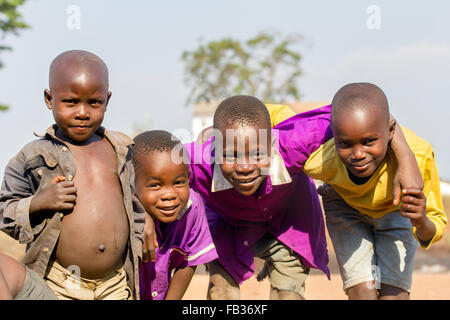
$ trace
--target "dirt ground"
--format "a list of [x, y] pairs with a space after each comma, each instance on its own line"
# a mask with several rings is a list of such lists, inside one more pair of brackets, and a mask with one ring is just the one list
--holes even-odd
[[[411, 299], [416, 300], [450, 300], [450, 272], [436, 274], [426, 273], [413, 273], [413, 282], [411, 294]], [[311, 274], [307, 280], [306, 285], [306, 299], [311, 300], [346, 300], [347, 297], [342, 289], [342, 281], [339, 274], [331, 274], [331, 281], [329, 281], [325, 275], [315, 274]], [[261, 282], [257, 282], [255, 276], [244, 282], [241, 288], [241, 299], [246, 300], [269, 300], [269, 281], [266, 279]], [[183, 299], [184, 300], [202, 300], [206, 299], [206, 292], [208, 285], [208, 274], [196, 274], [193, 279]]]

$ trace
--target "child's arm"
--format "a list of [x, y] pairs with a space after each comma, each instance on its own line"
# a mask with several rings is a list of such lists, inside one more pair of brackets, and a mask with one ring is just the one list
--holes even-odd
[[403, 190], [404, 194], [402, 198], [403, 205], [400, 213], [411, 219], [414, 234], [420, 244], [424, 249], [428, 249], [431, 245], [442, 238], [447, 222], [447, 217], [445, 213], [440, 190], [440, 181], [434, 154], [432, 147], [430, 145], [426, 153], [426, 159], [421, 165], [423, 176], [424, 185], [423, 190]]
[[416, 158], [409, 146], [404, 136], [401, 128], [399, 125], [391, 115], [391, 121], [395, 121], [395, 128], [393, 138], [391, 142], [391, 147], [398, 161], [398, 168], [394, 177], [393, 200], [393, 205], [395, 206], [399, 204], [402, 191], [404, 189], [422, 190], [424, 185], [421, 173], [417, 164]]
[[416, 189], [407, 189], [403, 191], [403, 195], [401, 198], [402, 203], [400, 211], [401, 215], [410, 219], [412, 224], [416, 231], [416, 237], [420, 240], [421, 244], [425, 245], [429, 243], [433, 238], [436, 233], [436, 228], [433, 222], [427, 217], [426, 210], [426, 199], [424, 194], [422, 190]]
[[64, 178], [56, 176], [53, 182], [44, 188], [40, 185], [35, 192], [26, 174], [26, 163], [24, 153], [21, 151], [9, 162], [6, 168], [0, 193], [0, 229], [15, 239], [19, 240], [22, 243], [31, 243], [34, 239], [33, 229], [31, 221], [34, 215], [43, 210], [63, 210], [72, 208], [76, 198], [76, 190], [73, 185], [73, 182], [61, 182]]
[[148, 214], [146, 214], [145, 219], [144, 230], [143, 253], [143, 262], [148, 262], [148, 260], [152, 261], [153, 263], [156, 259], [156, 249], [158, 246], [157, 237], [156, 235], [154, 222], [152, 217]]
[[165, 300], [181, 300], [185, 293], [187, 289], [196, 270], [196, 266], [188, 266], [184, 268], [176, 269], [170, 284], [166, 295]]

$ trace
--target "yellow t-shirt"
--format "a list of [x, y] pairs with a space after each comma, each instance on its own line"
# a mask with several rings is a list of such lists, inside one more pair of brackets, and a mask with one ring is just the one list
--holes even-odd
[[[392, 206], [393, 181], [397, 166], [397, 160], [390, 148], [385, 159], [367, 182], [361, 185], [355, 184], [349, 177], [345, 166], [336, 153], [334, 139], [330, 139], [310, 155], [303, 168], [304, 172], [312, 178], [326, 182], [343, 198], [346, 203], [361, 213], [374, 218], [379, 218], [386, 214], [400, 209], [400, 206]], [[443, 210], [442, 196], [440, 190], [440, 182], [432, 146], [426, 141], [407, 128], [401, 128], [409, 146], [415, 155], [424, 183], [423, 193], [426, 197], [426, 214], [436, 227], [436, 232], [433, 239], [424, 247], [428, 248], [432, 243], [441, 239], [447, 222], [447, 218]], [[416, 231], [413, 226], [413, 231], [416, 238]]]

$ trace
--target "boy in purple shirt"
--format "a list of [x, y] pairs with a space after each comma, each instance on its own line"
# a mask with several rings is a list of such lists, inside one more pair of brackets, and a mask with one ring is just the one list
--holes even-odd
[[185, 292], [191, 280], [197, 266], [211, 261], [217, 258], [217, 253], [208, 227], [203, 200], [198, 193], [189, 189], [189, 168], [186, 161], [186, 153], [180, 141], [175, 138], [169, 132], [156, 130], [142, 133], [134, 139], [135, 144], [132, 149], [136, 176], [135, 180], [137, 196], [144, 207], [154, 220], [158, 245], [156, 249], [156, 261], [142, 263], [139, 270], [141, 299], [158, 300], [181, 299]]
[[[202, 145], [193, 142], [185, 147], [191, 155], [191, 185], [205, 199], [208, 220], [219, 258], [208, 264], [210, 279], [208, 299], [240, 299], [239, 285], [254, 273], [254, 255], [267, 261], [261, 278], [268, 274], [271, 285], [270, 299], [304, 299], [304, 283], [310, 268], [318, 268], [329, 276], [327, 252], [323, 219], [319, 200], [313, 181], [301, 171], [301, 165], [306, 159], [306, 151], [314, 149], [332, 136], [329, 128], [329, 107], [318, 109], [307, 117], [308, 121], [297, 121], [290, 130], [285, 130], [277, 137], [272, 134], [269, 114], [264, 104], [256, 98], [248, 96], [234, 96], [223, 101], [218, 107], [214, 116], [215, 135]], [[305, 149], [304, 156], [300, 150], [293, 150], [297, 146]], [[234, 129], [234, 135], [226, 135]]]
[[311, 153], [332, 136], [330, 125], [330, 105], [297, 115], [283, 122], [272, 133], [269, 113], [264, 104], [256, 98], [248, 96], [234, 96], [223, 101], [218, 107], [214, 116], [214, 136], [200, 146], [194, 142], [186, 146], [191, 158], [191, 186], [198, 191], [205, 200], [208, 220], [219, 258], [208, 264], [210, 279], [208, 299], [240, 299], [239, 285], [254, 273], [254, 255], [267, 261], [259, 279], [268, 274], [271, 286], [270, 299], [304, 299], [304, 284], [310, 268], [319, 268], [329, 277], [327, 250], [322, 212], [313, 181], [302, 172], [303, 165]]

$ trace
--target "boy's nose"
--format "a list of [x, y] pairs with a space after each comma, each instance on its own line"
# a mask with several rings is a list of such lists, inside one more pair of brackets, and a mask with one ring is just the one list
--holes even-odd
[[168, 189], [163, 190], [163, 192], [161, 196], [161, 200], [167, 201], [168, 200], [172, 200], [176, 198], [176, 194], [172, 188]]
[[365, 158], [365, 156], [363, 150], [359, 147], [355, 147], [354, 149], [353, 147], [352, 158], [355, 160], [359, 160]]
[[77, 117], [82, 118], [80, 119], [85, 119], [89, 118], [89, 109], [85, 104], [81, 104], [77, 110]]
[[235, 170], [237, 173], [247, 175], [251, 173], [255, 170], [255, 165], [251, 163], [247, 162], [243, 162], [245, 163], [237, 163], [235, 167]]

